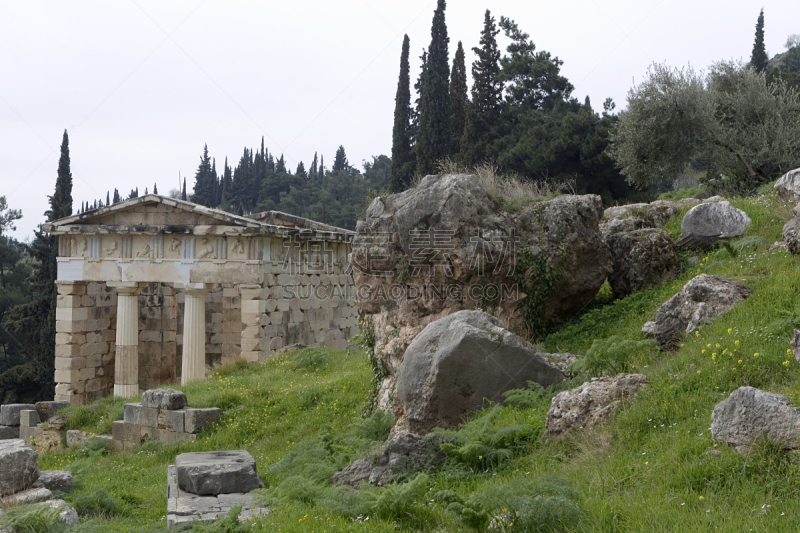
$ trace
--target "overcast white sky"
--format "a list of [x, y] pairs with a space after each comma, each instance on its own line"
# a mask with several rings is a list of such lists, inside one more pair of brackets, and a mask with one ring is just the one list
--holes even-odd
[[[53, 193], [63, 129], [69, 131], [75, 205], [100, 197], [116, 187], [124, 196], [137, 185], [141, 191], [157, 182], [161, 194], [177, 186], [179, 172], [190, 189], [204, 142], [220, 168], [226, 155], [234, 165], [245, 147], [258, 145], [263, 134], [269, 152], [284, 153], [292, 170], [301, 159], [308, 167], [315, 151], [322, 152], [329, 167], [338, 144], [344, 144], [351, 165], [389, 151], [402, 36], [409, 33], [412, 53], [412, 81], [418, 75], [418, 54], [428, 45], [435, 0], [369, 0], [254, 2], [210, 0], [162, 1], [46, 1], [24, 2], [0, 0], [5, 23], [0, 38], [0, 191], [12, 207], [24, 211], [14, 236], [27, 241], [48, 207], [46, 195]], [[538, 46], [564, 60], [563, 70], [581, 100], [588, 94], [596, 110], [609, 95], [621, 109], [634, 78], [640, 79], [653, 61], [704, 68], [718, 59], [749, 59], [759, 8], [765, 8], [767, 52], [770, 56], [783, 51], [787, 35], [800, 32], [800, 9], [796, 0], [735, 1], [627, 0], [491, 1], [451, 0], [446, 10], [451, 62], [458, 40], [464, 42], [469, 70], [487, 6], [498, 20], [501, 14], [516, 20]]]

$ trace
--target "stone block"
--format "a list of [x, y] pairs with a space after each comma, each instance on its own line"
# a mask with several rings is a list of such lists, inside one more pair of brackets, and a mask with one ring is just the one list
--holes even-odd
[[199, 452], [179, 454], [175, 459], [176, 474], [179, 488], [187, 492], [203, 496], [236, 493], [245, 493], [264, 486], [257, 474], [255, 461], [249, 453], [243, 450], [226, 451]]
[[68, 430], [66, 433], [66, 443], [67, 447], [77, 446], [81, 446], [87, 443], [93, 437], [89, 434], [78, 430]]
[[36, 450], [40, 452], [45, 452], [57, 449], [61, 447], [63, 442], [63, 436], [60, 429], [52, 429], [40, 427], [30, 428], [33, 429], [33, 433], [31, 441], [31, 446]]
[[62, 345], [57, 344], [55, 347], [55, 358], [68, 358], [77, 357], [81, 355], [81, 345], [76, 344]]
[[0, 425], [9, 426], [20, 426], [20, 413], [24, 410], [31, 410], [36, 411], [36, 406], [33, 404], [8, 404], [0, 406]]
[[31, 488], [18, 492], [7, 498], [7, 503], [10, 505], [15, 506], [32, 504], [52, 499], [53, 495], [51, 490], [42, 487], [40, 488]]
[[86, 290], [86, 284], [82, 282], [66, 282], [64, 283], [57, 283], [57, 289], [59, 295], [80, 295], [85, 294]]
[[154, 408], [141, 406], [139, 410], [139, 424], [144, 427], [156, 428], [158, 424], [158, 409]]
[[157, 427], [140, 426], [140, 442], [143, 443], [154, 440], [159, 440], [159, 431]]
[[37, 410], [33, 409], [34, 410], [23, 410], [19, 412], [19, 422], [21, 427], [36, 427], [41, 421]]
[[95, 378], [86, 382], [86, 392], [88, 393], [97, 392], [101, 390], [102, 386], [102, 380], [99, 378]]
[[138, 424], [128, 423], [126, 422], [123, 427], [123, 442], [137, 445], [141, 444], [142, 426]]
[[19, 439], [20, 430], [19, 426], [10, 426], [0, 425], [0, 440]]
[[139, 333], [139, 342], [155, 342], [160, 343], [162, 340], [162, 332], [158, 331], [144, 330]]
[[85, 331], [86, 325], [84, 321], [60, 320], [56, 320], [56, 332], [73, 333], [80, 333]]
[[79, 371], [79, 381], [88, 381], [95, 378], [96, 373], [94, 367], [90, 368], [85, 368]]
[[55, 370], [79, 370], [86, 367], [86, 359], [79, 357], [55, 357]]
[[119, 441], [124, 441], [124, 431], [125, 421], [113, 421], [112, 424], [112, 439]]
[[185, 426], [184, 430], [188, 433], [197, 433], [206, 427], [218, 421], [221, 415], [221, 410], [218, 408], [207, 408], [203, 409], [187, 408], [185, 411]]
[[33, 488], [44, 488], [53, 491], [60, 491], [66, 493], [72, 492], [73, 488], [73, 477], [72, 472], [61, 470], [47, 470], [39, 472], [39, 477], [32, 487]]
[[109, 448], [112, 452], [117, 453], [119, 453], [125, 450], [125, 448], [124, 441], [115, 439], [113, 439], [110, 444]]
[[123, 419], [125, 423], [134, 424], [140, 424], [141, 403], [125, 403], [124, 406], [124, 415]]
[[158, 425], [159, 429], [164, 429], [173, 432], [183, 432], [185, 427], [185, 410], [160, 410], [158, 418]]
[[[184, 393], [174, 389], [165, 388], [161, 389], [153, 389], [146, 391], [142, 396], [141, 406], [144, 408], [151, 408], [169, 410], [174, 410], [181, 409], [186, 406], [187, 400]], [[156, 413], [156, 421], [158, 415]]]

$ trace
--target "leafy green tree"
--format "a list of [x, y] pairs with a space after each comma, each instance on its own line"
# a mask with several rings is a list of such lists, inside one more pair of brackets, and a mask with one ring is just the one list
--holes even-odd
[[419, 113], [419, 130], [417, 136], [417, 172], [424, 175], [435, 172], [438, 161], [450, 154], [451, 132], [450, 117], [451, 113], [449, 93], [449, 70], [448, 45], [449, 41], [445, 19], [446, 0], [438, 0], [437, 7], [434, 13], [431, 32], [431, 42], [429, 46], [424, 71], [422, 92]]
[[451, 154], [455, 155], [459, 152], [461, 140], [463, 136], [464, 132], [466, 117], [466, 106], [468, 103], [468, 98], [467, 77], [464, 52], [461, 41], [459, 40], [453, 62], [450, 78], [451, 127], [452, 128], [451, 143]]
[[640, 186], [652, 184], [664, 179], [673, 179], [694, 156], [710, 160], [713, 171], [707, 176], [715, 187], [742, 192], [752, 191], [758, 184], [767, 183], [800, 164], [800, 96], [779, 80], [770, 85], [764, 75], [740, 64], [721, 62], [712, 67], [707, 77], [689, 68], [678, 69], [656, 64], [652, 66], [643, 82], [629, 91], [627, 111], [621, 113], [609, 152], [630, 182]]
[[413, 146], [413, 121], [410, 97], [409, 37], [405, 34], [402, 47], [400, 65], [400, 70], [395, 101], [394, 122], [392, 141], [392, 175], [390, 181], [390, 191], [395, 193], [406, 189], [410, 184], [415, 165]]
[[473, 85], [472, 90], [471, 115], [462, 138], [459, 159], [466, 164], [476, 164], [486, 159], [489, 146], [496, 136], [500, 110], [503, 86], [500, 76], [500, 52], [495, 37], [499, 32], [488, 8], [485, 13], [484, 24], [479, 47], [472, 48], [477, 57], [472, 66]]
[[758, 17], [756, 27], [755, 39], [751, 57], [750, 65], [756, 72], [761, 73], [765, 72], [768, 64], [768, 58], [765, 47], [764, 34], [764, 10], [762, 8]]

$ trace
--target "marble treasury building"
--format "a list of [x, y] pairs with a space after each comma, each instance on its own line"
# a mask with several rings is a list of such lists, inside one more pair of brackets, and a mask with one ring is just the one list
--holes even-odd
[[45, 224], [42, 229], [59, 237], [55, 354], [56, 399], [78, 404], [104, 396], [132, 397], [149, 388], [177, 382], [187, 383], [204, 377], [207, 369], [240, 357], [255, 363], [270, 357], [277, 350], [293, 344], [320, 345], [343, 349], [358, 330], [355, 296], [347, 267], [353, 232], [278, 212], [266, 212], [245, 217], [158, 195], [148, 195]]

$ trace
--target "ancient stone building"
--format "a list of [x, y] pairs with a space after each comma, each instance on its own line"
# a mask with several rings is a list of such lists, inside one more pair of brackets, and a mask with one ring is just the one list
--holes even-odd
[[112, 393], [120, 397], [134, 397], [139, 391], [180, 380], [183, 384], [203, 377], [207, 368], [240, 356], [252, 362], [263, 360], [282, 347], [297, 343], [343, 348], [358, 331], [351, 276], [346, 272], [352, 232], [283, 213], [271, 212], [245, 217], [171, 198], [149, 195], [45, 224], [42, 229], [59, 237], [55, 363], [56, 399], [79, 403]]

